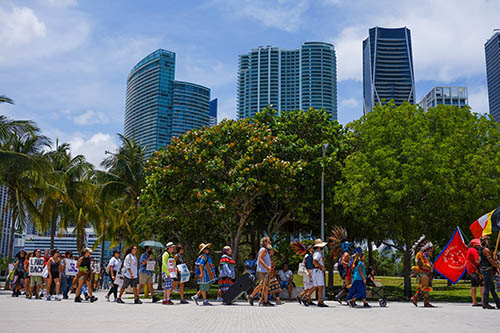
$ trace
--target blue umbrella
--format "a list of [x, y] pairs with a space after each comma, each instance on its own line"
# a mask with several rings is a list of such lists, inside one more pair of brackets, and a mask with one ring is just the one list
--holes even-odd
[[139, 246], [144, 247], [149, 246], [153, 248], [162, 249], [166, 247], [160, 242], [152, 240], [147, 240], [140, 243]]

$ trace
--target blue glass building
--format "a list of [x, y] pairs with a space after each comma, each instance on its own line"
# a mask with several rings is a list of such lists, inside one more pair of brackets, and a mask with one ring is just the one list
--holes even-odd
[[486, 69], [487, 75], [488, 94], [489, 104], [489, 111], [495, 121], [500, 122], [500, 32], [496, 32], [485, 44]]
[[133, 138], [140, 144], [146, 147], [148, 157], [156, 150], [169, 144], [172, 137], [178, 136], [191, 129], [198, 128], [209, 125], [209, 111], [210, 89], [199, 85], [186, 82], [175, 81], [175, 52], [159, 49], [147, 56], [132, 68], [128, 76], [127, 83], [126, 104], [124, 128], [124, 136]]
[[407, 27], [401, 28], [387, 28], [376, 27], [369, 29], [369, 37], [363, 41], [363, 103], [364, 114], [371, 111], [376, 104], [382, 104], [390, 100], [394, 100], [396, 105], [400, 105], [406, 101], [412, 104], [416, 103], [411, 37], [410, 31]]
[[334, 46], [328, 43], [320, 42], [305, 42], [299, 49], [287, 50], [281, 50], [277, 47], [259, 47], [246, 54], [239, 56], [239, 62], [237, 96], [237, 114], [239, 119], [253, 117], [257, 112], [270, 105], [281, 111], [288, 111], [313, 107], [317, 109], [324, 109], [333, 119], [337, 119], [337, 90], [336, 55]]
[[218, 104], [218, 100], [217, 98], [211, 101], [210, 102], [209, 108], [210, 116], [210, 126], [214, 126], [218, 124], [217, 120]]

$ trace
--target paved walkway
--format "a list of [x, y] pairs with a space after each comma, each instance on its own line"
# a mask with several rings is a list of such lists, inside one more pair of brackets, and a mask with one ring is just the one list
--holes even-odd
[[[328, 308], [305, 307], [295, 303], [288, 303], [272, 308], [252, 307], [245, 303], [229, 306], [223, 306], [218, 303], [212, 307], [198, 307], [193, 304], [166, 306], [147, 302], [142, 305], [133, 305], [129, 298], [124, 305], [106, 302], [102, 292], [98, 292], [99, 301], [93, 304], [87, 303], [77, 304], [71, 300], [58, 302], [52, 301], [28, 300], [23, 297], [13, 298], [6, 292], [0, 290], [0, 326], [2, 332], [111, 332], [185, 332], [272, 332], [330, 332], [335, 331], [368, 332], [471, 332], [483, 330], [498, 331], [500, 324], [500, 310], [485, 310], [465, 304], [440, 303], [436, 309], [416, 308], [408, 303], [389, 303], [387, 308], [380, 308], [374, 301], [371, 309], [352, 309], [333, 302], [326, 302], [332, 307]], [[346, 326], [341, 328], [338, 324], [343, 322]]]

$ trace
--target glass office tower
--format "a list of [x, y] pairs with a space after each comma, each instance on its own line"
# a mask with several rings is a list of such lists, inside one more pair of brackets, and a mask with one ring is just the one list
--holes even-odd
[[426, 112], [430, 108], [435, 107], [438, 105], [452, 105], [461, 107], [468, 105], [468, 92], [467, 87], [435, 87], [427, 93], [423, 99], [419, 102], [419, 106], [423, 108]]
[[406, 27], [402, 28], [387, 28], [376, 27], [369, 29], [369, 37], [363, 41], [363, 103], [364, 114], [371, 111], [376, 104], [382, 104], [394, 99], [396, 105], [400, 105], [406, 101], [412, 104], [416, 103], [415, 92], [415, 86], [411, 40], [410, 30]]
[[217, 98], [211, 101], [210, 102], [209, 108], [210, 118], [210, 126], [214, 126], [217, 125], [218, 121], [217, 122], [218, 104], [218, 100]]
[[175, 52], [159, 49], [147, 56], [134, 66], [128, 75], [127, 86], [124, 132], [125, 136], [133, 138], [140, 144], [144, 146], [148, 157], [156, 150], [169, 144], [172, 137], [178, 136], [188, 130], [209, 125], [209, 111], [210, 89], [187, 82], [175, 81]]
[[281, 111], [286, 111], [309, 108], [324, 109], [333, 119], [337, 119], [336, 58], [335, 50], [332, 44], [321, 42], [305, 42], [300, 49], [286, 50], [281, 50], [277, 47], [259, 47], [246, 54], [239, 56], [238, 84], [237, 91], [237, 114], [239, 119], [253, 117], [257, 112], [270, 105]]
[[486, 69], [487, 75], [488, 94], [489, 104], [489, 111], [495, 121], [500, 122], [500, 32], [496, 32], [485, 44]]

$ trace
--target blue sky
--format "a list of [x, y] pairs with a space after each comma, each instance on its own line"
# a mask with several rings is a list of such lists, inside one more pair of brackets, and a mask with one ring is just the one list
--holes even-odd
[[476, 0], [423, 0], [419, 1], [359, 0], [222, 0], [202, 1], [65, 0], [0, 0], [0, 95], [7, 95], [15, 100], [15, 105], [0, 105], [0, 113], [16, 119], [34, 119], [48, 136], [72, 143], [73, 153], [80, 153], [96, 164], [104, 157], [104, 151], [117, 148], [116, 134], [123, 130], [126, 77], [130, 69], [147, 54], [161, 47], [177, 53], [176, 79], [202, 84], [212, 89], [212, 97], [219, 98], [219, 119], [236, 117], [236, 77], [238, 56], [260, 45], [271, 45], [286, 48], [298, 48], [303, 41], [328, 41], [334, 44], [337, 52], [339, 121], [344, 124], [362, 115], [361, 44], [371, 26], [409, 27], [412, 33], [417, 97], [419, 101], [431, 87], [438, 85], [466, 85], [469, 89], [469, 101], [474, 112], [487, 113], [488, 109], [484, 57], [484, 43], [492, 34], [492, 29], [499, 28], [500, 1]]

